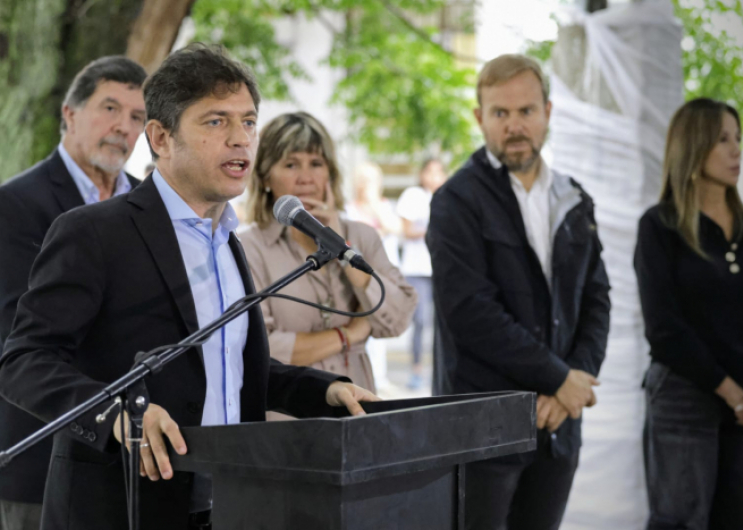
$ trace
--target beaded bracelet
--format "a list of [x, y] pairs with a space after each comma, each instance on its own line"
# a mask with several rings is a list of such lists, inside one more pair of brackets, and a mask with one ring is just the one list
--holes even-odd
[[332, 328], [337, 332], [342, 344], [341, 354], [345, 355], [347, 360], [347, 352], [349, 348], [349, 344], [347, 334], [347, 329], [345, 331], [338, 327]]

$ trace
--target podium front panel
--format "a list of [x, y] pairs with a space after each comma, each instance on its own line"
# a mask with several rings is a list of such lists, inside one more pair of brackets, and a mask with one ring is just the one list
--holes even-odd
[[184, 457], [170, 452], [175, 470], [208, 473], [214, 478], [213, 511], [215, 530], [457, 530], [463, 528], [464, 464], [534, 450], [536, 446], [536, 395], [528, 392], [497, 392], [491, 393], [378, 402], [363, 404], [369, 414], [359, 417], [348, 417], [343, 410], [335, 410], [336, 417], [181, 429], [190, 451]]

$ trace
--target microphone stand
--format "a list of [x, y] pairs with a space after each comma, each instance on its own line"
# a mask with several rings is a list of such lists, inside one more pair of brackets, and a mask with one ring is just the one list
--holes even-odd
[[149, 404], [149, 396], [144, 383], [144, 378], [161, 370], [163, 366], [172, 361], [188, 350], [204, 342], [216, 331], [266, 298], [310, 271], [319, 269], [335, 257], [320, 246], [318, 251], [308, 257], [304, 264], [258, 293], [249, 295], [234, 303], [221, 316], [175, 345], [159, 353], [140, 352], [135, 357], [135, 365], [128, 373], [105, 387], [102, 391], [45, 426], [5, 451], [0, 452], [0, 470], [7, 465], [16, 457], [48, 437], [66, 427], [79, 418], [107, 401], [114, 400], [114, 404], [96, 418], [97, 423], [103, 423], [108, 415], [117, 405], [122, 406], [129, 416], [129, 433], [130, 455], [128, 461], [129, 480], [127, 485], [129, 525], [130, 530], [139, 530], [140, 517], [139, 508], [139, 478], [140, 456], [139, 451], [143, 433], [142, 426], [143, 415]]

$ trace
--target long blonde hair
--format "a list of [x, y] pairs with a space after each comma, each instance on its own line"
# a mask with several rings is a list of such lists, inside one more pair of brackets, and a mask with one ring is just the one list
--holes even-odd
[[[706, 98], [698, 98], [688, 102], [678, 109], [671, 121], [668, 131], [664, 159], [663, 171], [664, 177], [660, 201], [669, 207], [670, 215], [665, 221], [676, 228], [684, 239], [697, 254], [706, 257], [699, 243], [699, 189], [705, 163], [718, 142], [723, 125], [723, 115], [729, 112], [735, 118], [740, 128], [740, 114], [732, 107], [722, 102]], [[731, 185], [726, 191], [726, 201], [733, 214], [734, 220], [734, 232], [737, 238], [743, 225], [743, 206], [736, 187]]]
[[262, 130], [254, 168], [248, 186], [247, 221], [257, 223], [259, 227], [264, 228], [273, 220], [272, 209], [276, 199], [271, 191], [267, 191], [271, 168], [277, 163], [293, 153], [302, 152], [320, 154], [324, 158], [329, 170], [329, 180], [335, 199], [335, 209], [342, 210], [344, 206], [341, 184], [342, 184], [333, 142], [324, 126], [310, 114], [305, 112], [298, 112], [280, 115], [268, 123]]

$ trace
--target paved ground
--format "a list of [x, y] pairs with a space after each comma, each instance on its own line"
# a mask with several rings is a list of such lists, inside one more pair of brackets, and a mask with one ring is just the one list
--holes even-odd
[[432, 360], [430, 332], [426, 334], [424, 341], [423, 368], [423, 385], [418, 390], [413, 390], [406, 387], [410, 377], [410, 368], [412, 355], [409, 348], [411, 331], [409, 330], [400, 337], [383, 340], [387, 348], [387, 383], [377, 378], [377, 394], [384, 399], [402, 399], [414, 397], [425, 397], [431, 395], [432, 366]]

